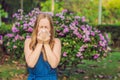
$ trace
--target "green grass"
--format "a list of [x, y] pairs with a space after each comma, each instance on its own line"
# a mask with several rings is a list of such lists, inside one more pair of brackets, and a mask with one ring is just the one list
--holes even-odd
[[[100, 60], [100, 59], [96, 61], [88, 60], [83, 60], [83, 64], [79, 64], [79, 66], [80, 70], [84, 71], [84, 73], [80, 73], [79, 75], [74, 74], [74, 73], [68, 78], [66, 79], [69, 80], [120, 80], [120, 52], [112, 52], [114, 53], [110, 53], [108, 57]], [[26, 73], [25, 72], [25, 68], [19, 66], [15, 66], [17, 65], [12, 63], [8, 62], [10, 63], [5, 63], [5, 64], [0, 66], [0, 78], [2, 78], [4, 80], [13, 80], [8, 78], [16, 77], [14, 76], [18, 75]], [[59, 80], [64, 80], [61, 78], [59, 78]]]
[[85, 78], [85, 77], [90, 79], [87, 80], [120, 80], [120, 52], [113, 52], [115, 53], [110, 53], [110, 55], [106, 58], [96, 61], [84, 60], [83, 63], [85, 64], [81, 64], [80, 63], [79, 68], [82, 69], [85, 73], [82, 74], [82, 72], [79, 76], [79, 79], [82, 80], [86, 79]]

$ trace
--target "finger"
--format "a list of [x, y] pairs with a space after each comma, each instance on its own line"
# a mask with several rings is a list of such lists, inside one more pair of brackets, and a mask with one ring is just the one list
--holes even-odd
[[47, 31], [47, 34], [50, 36], [51, 35], [49, 31]]

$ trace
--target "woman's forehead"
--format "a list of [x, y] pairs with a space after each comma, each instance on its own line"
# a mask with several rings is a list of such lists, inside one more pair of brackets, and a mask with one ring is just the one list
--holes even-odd
[[39, 24], [43, 25], [44, 24], [50, 24], [49, 20], [46, 18], [44, 18], [40, 20], [39, 23]]

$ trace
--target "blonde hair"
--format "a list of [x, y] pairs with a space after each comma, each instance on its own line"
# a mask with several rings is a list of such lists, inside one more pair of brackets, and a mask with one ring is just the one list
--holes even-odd
[[[30, 46], [29, 44], [30, 49], [34, 50], [36, 46], [37, 42], [37, 36], [39, 23], [41, 19], [47, 18], [49, 20], [51, 29], [50, 30], [50, 34], [51, 34], [50, 38], [50, 42], [49, 42], [51, 49], [53, 49], [54, 43], [54, 30], [52, 17], [48, 14], [46, 13], [42, 13], [38, 15], [36, 20], [35, 23], [34, 27], [33, 28], [33, 33], [32, 31]], [[45, 49], [44, 50], [45, 52]]]

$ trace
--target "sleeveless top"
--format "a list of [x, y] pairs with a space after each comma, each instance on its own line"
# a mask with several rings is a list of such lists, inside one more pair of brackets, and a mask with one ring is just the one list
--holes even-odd
[[35, 66], [34, 67], [34, 68], [27, 67], [29, 68], [27, 68], [29, 73], [27, 80], [58, 80], [58, 78], [56, 68], [51, 68], [50, 64], [46, 61], [44, 61], [42, 51], [37, 62]]

